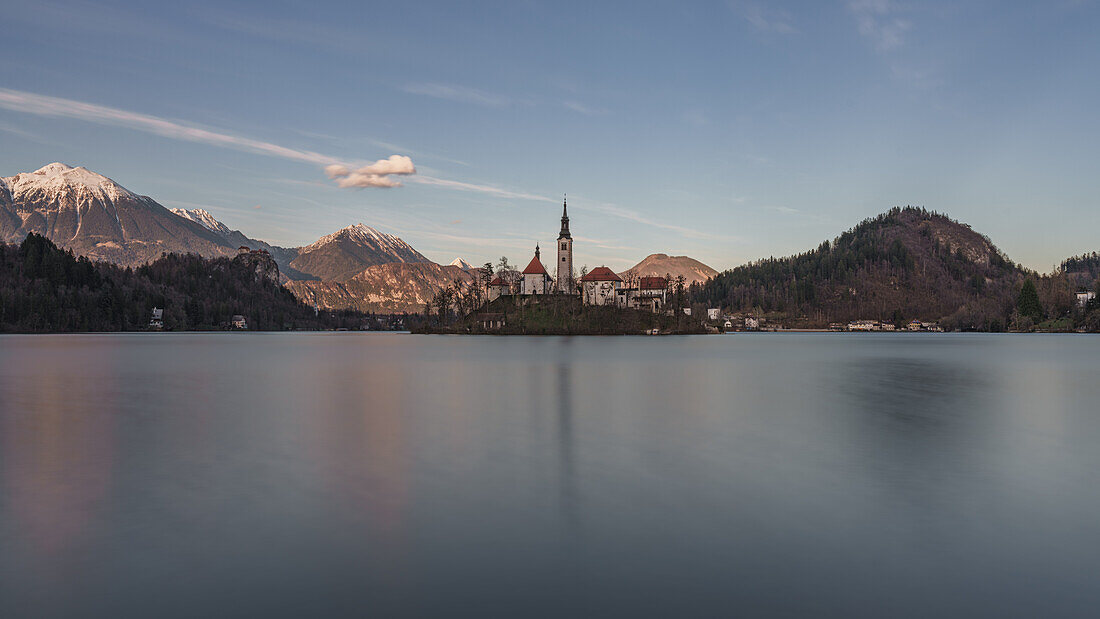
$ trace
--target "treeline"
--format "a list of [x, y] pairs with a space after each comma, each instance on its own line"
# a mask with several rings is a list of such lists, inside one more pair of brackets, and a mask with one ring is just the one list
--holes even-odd
[[692, 288], [693, 299], [713, 307], [722, 307], [731, 311], [779, 316], [791, 326], [817, 326], [863, 318], [890, 320], [900, 323], [913, 319], [931, 320], [950, 319], [956, 327], [998, 331], [1008, 326], [1023, 273], [983, 236], [939, 213], [916, 207], [897, 207], [877, 217], [866, 219], [852, 229], [810, 251], [790, 257], [761, 260], [722, 273], [706, 283]]
[[153, 307], [162, 308], [165, 330], [207, 330], [227, 328], [234, 314], [244, 315], [251, 330], [359, 328], [364, 316], [355, 312], [319, 312], [299, 302], [290, 292], [271, 279], [257, 274], [254, 264], [230, 258], [207, 259], [194, 255], [166, 254], [156, 261], [134, 269], [91, 261], [59, 248], [45, 237], [31, 233], [18, 245], [0, 245], [0, 331], [16, 332], [134, 331], [148, 328]]

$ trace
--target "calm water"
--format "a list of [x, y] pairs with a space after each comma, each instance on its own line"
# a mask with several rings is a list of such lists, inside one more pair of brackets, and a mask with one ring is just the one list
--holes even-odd
[[535, 615], [1094, 616], [1100, 606], [1100, 338], [1088, 336], [766, 334], [672, 338], [512, 338], [350, 334], [138, 334], [0, 337], [0, 616], [526, 616]]

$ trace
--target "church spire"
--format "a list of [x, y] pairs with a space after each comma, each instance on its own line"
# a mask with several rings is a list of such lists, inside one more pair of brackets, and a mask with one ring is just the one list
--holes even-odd
[[563, 198], [563, 214], [561, 220], [561, 229], [558, 239], [571, 239], [571, 235], [569, 229], [569, 218], [567, 214], [567, 202], [565, 198]]

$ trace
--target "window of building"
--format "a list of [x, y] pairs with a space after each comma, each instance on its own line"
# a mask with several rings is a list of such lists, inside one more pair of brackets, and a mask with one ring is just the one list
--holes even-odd
[[561, 249], [564, 250], [568, 249], [567, 248], [567, 243], [563, 242], [561, 245]]

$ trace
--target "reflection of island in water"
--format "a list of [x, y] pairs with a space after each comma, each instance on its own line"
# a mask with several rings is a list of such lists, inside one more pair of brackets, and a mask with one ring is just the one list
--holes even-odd
[[[959, 472], [976, 471], [983, 465], [973, 460], [984, 451], [980, 445], [989, 440], [990, 424], [995, 422], [993, 411], [988, 410], [988, 399], [980, 396], [992, 383], [981, 371], [952, 362], [916, 357], [861, 358], [843, 366], [842, 373], [857, 379], [844, 381], [842, 391], [848, 397], [840, 402], [849, 413], [855, 443], [864, 447], [850, 451], [859, 469], [888, 481], [887, 487], [902, 490], [910, 503], [933, 501], [948, 488], [957, 487]], [[943, 483], [949, 476], [952, 482]]]
[[[557, 364], [557, 410], [559, 477], [559, 501], [564, 521], [572, 531], [576, 531], [579, 525], [579, 511], [575, 465], [574, 419], [571, 366], [568, 360], [567, 351], [561, 351], [562, 358]], [[565, 340], [565, 346], [568, 347], [569, 340]]]

